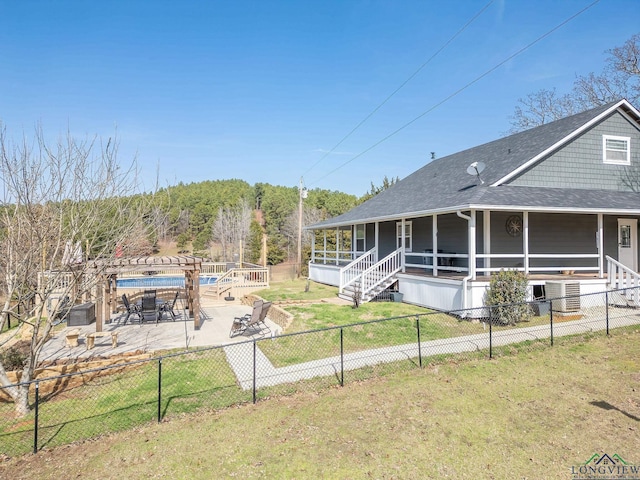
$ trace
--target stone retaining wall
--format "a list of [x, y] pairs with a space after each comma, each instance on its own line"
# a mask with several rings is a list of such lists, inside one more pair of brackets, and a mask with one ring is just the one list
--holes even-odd
[[[278, 306], [273, 304], [272, 304], [267, 315], [269, 319], [281, 327], [282, 331], [281, 333], [285, 333], [287, 328], [290, 326], [293, 320], [293, 315], [287, 312]], [[265, 300], [260, 297], [253, 294], [249, 294], [242, 297], [242, 304], [252, 306], [256, 300]]]
[[[125, 364], [151, 358], [152, 354], [136, 354], [132, 355], [123, 355], [91, 361], [46, 366], [35, 370], [34, 380], [70, 374], [76, 374], [65, 377], [42, 381], [39, 384], [39, 395], [45, 395], [60, 392], [64, 390], [80, 386], [98, 377], [109, 375], [136, 368], [145, 364], [123, 365], [117, 368], [117, 365]], [[20, 381], [21, 371], [11, 371], [6, 374], [14, 385]], [[13, 401], [4, 389], [0, 389], [0, 402], [9, 402]], [[35, 383], [31, 383], [30, 392], [35, 392]]]

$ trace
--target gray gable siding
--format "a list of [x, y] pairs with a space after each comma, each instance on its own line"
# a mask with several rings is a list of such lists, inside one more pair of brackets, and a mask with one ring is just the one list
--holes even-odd
[[516, 186], [569, 188], [577, 189], [618, 190], [627, 190], [619, 180], [625, 169], [622, 165], [604, 164], [602, 152], [603, 135], [613, 135], [631, 137], [631, 165], [640, 165], [640, 131], [619, 112], [615, 112], [609, 118], [592, 128], [564, 147], [529, 169], [508, 184]]

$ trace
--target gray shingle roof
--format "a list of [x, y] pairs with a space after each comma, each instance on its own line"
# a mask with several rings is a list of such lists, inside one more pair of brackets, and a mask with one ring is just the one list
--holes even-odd
[[[315, 224], [310, 228], [322, 228], [456, 210], [479, 206], [503, 209], [511, 206], [544, 209], [631, 209], [640, 210], [640, 194], [623, 192], [512, 186], [506, 184], [493, 187], [490, 186], [545, 151], [568, 137], [581, 128], [601, 115], [613, 114], [620, 102], [614, 102], [525, 131], [432, 161], [371, 199], [340, 216]], [[481, 176], [485, 185], [479, 185], [476, 178], [466, 173], [467, 166], [476, 161], [485, 163], [486, 167]]]

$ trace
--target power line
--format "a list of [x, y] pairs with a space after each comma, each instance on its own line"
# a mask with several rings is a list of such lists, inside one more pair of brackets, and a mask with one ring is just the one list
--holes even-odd
[[448, 40], [425, 62], [387, 97], [350, 131], [335, 145], [328, 151], [317, 161], [302, 174], [304, 176], [321, 162], [328, 156], [346, 140], [367, 121], [381, 108], [398, 92], [407, 84], [425, 67], [440, 53], [451, 43], [492, 4], [494, 0], [491, 0]]
[[518, 56], [574, 19], [601, 1], [596, 0], [559, 24], [527, 45], [508, 57], [473, 80], [457, 90], [419, 115], [386, 136], [350, 159], [311, 183], [313, 185], [329, 176], [353, 161], [359, 158], [412, 124], [465, 90], [493, 72], [514, 58]]

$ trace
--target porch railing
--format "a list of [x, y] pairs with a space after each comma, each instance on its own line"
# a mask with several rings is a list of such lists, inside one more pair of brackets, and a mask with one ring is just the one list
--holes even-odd
[[[533, 253], [526, 256], [522, 253], [510, 254], [484, 254], [478, 253], [476, 257], [476, 273], [486, 275], [507, 268], [534, 273], [539, 272], [555, 272], [559, 273], [567, 270], [583, 272], [599, 272], [600, 268], [598, 264], [599, 254], [568, 254], [564, 253], [556, 254], [549, 253], [541, 254]], [[434, 271], [434, 259], [439, 272], [468, 272], [469, 255], [465, 253], [454, 253], [440, 252], [436, 254], [430, 252], [426, 253], [411, 252], [406, 253], [406, 257], [413, 258], [413, 262], [408, 260], [405, 263], [406, 267], [419, 268], [429, 271]], [[487, 260], [511, 260], [520, 265], [485, 266]], [[547, 260], [550, 265], [531, 265], [529, 260]], [[576, 260], [588, 260], [594, 265], [571, 265]], [[525, 267], [525, 259], [529, 264]], [[415, 259], [419, 259], [417, 263]]]
[[360, 253], [364, 254], [367, 252], [358, 252], [351, 250], [321, 250], [316, 249], [313, 253], [311, 260], [311, 263], [322, 264], [330, 264], [339, 265], [348, 263], [358, 258]]
[[344, 288], [352, 284], [359, 279], [363, 272], [368, 269], [377, 262], [377, 248], [373, 248], [340, 269], [339, 293], [343, 292]]

